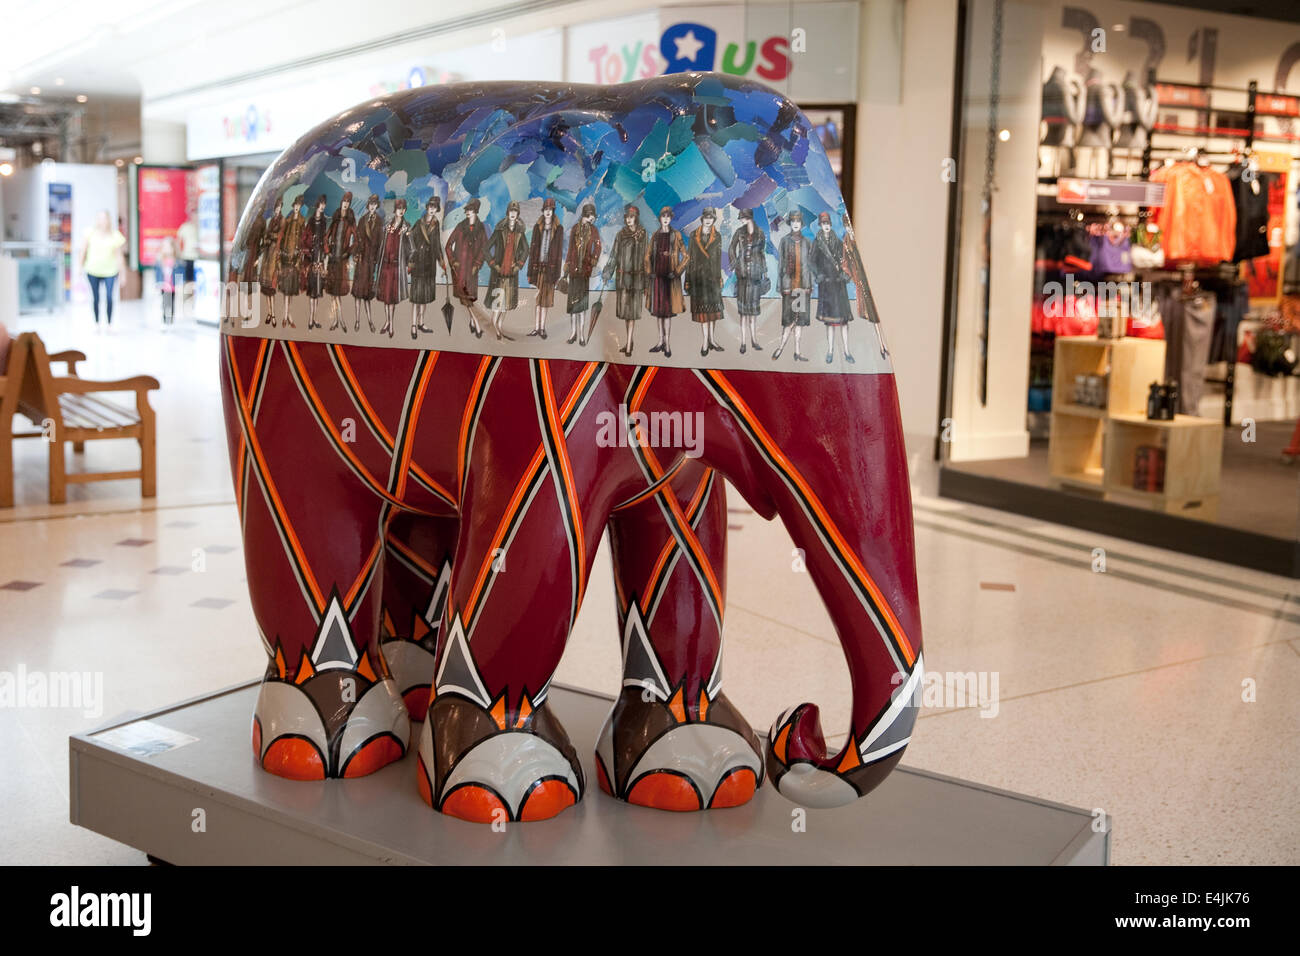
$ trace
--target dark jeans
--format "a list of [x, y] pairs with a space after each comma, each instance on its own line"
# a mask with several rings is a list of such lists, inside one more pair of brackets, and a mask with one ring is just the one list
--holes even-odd
[[175, 292], [163, 289], [161, 293], [162, 301], [162, 316], [164, 324], [173, 324], [174, 319]]
[[100, 305], [100, 292], [102, 286], [106, 294], [106, 312], [107, 324], [111, 324], [113, 309], [113, 293], [117, 276], [102, 277], [88, 276], [91, 287], [94, 313], [96, 323], [99, 323]]

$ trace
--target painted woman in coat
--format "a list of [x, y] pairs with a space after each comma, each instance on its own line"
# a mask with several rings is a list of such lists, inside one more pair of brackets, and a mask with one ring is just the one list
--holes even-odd
[[394, 337], [393, 322], [396, 305], [408, 296], [409, 244], [409, 231], [405, 219], [406, 199], [398, 199], [395, 204], [394, 215], [386, 224], [381, 241], [377, 272], [377, 297], [385, 306], [385, 322], [379, 333]]
[[840, 328], [844, 359], [850, 363], [856, 362], [850, 352], [848, 340], [848, 324], [853, 318], [847, 291], [847, 278], [843, 270], [844, 248], [842, 240], [834, 233], [830, 213], [822, 212], [819, 217], [819, 230], [813, 244], [813, 258], [818, 290], [818, 320], [825, 324], [827, 332], [827, 364], [833, 363], [834, 329]]
[[262, 235], [258, 280], [266, 311], [268, 324], [273, 328], [276, 323], [274, 304], [280, 254], [279, 250], [281, 237], [285, 219], [281, 212], [280, 202], [276, 199], [273, 203], [271, 216]]
[[254, 217], [244, 238], [244, 257], [239, 275], [239, 281], [250, 287], [257, 280], [258, 270], [258, 262], [262, 249], [262, 242], [266, 229], [266, 219], [264, 215]]
[[482, 337], [482, 331], [473, 308], [478, 296], [478, 276], [485, 259], [488, 242], [486, 228], [479, 218], [480, 202], [477, 198], [471, 198], [465, 205], [465, 218], [454, 227], [446, 243], [445, 256], [450, 268], [453, 295], [466, 307], [469, 317], [471, 330], [476, 337]]
[[755, 224], [753, 209], [741, 209], [739, 213], [740, 225], [732, 237], [729, 249], [730, 263], [737, 280], [736, 299], [740, 322], [740, 354], [746, 353], [746, 342], [756, 350], [762, 350], [755, 337], [755, 325], [761, 310], [762, 297], [768, 285], [766, 250], [767, 236]]
[[302, 237], [306, 220], [301, 211], [303, 200], [301, 193], [293, 199], [290, 213], [285, 219], [282, 227], [278, 246], [279, 256], [278, 289], [284, 297], [284, 319], [286, 327], [294, 327], [291, 315], [292, 298], [301, 291], [302, 268]]
[[318, 301], [324, 292], [326, 267], [328, 255], [327, 237], [329, 221], [325, 214], [326, 197], [322, 194], [316, 201], [311, 217], [305, 223], [303, 234], [303, 261], [305, 272], [305, 290], [309, 300], [308, 329], [322, 328], [324, 324], [314, 321]]
[[410, 230], [411, 265], [409, 297], [413, 305], [411, 336], [415, 341], [418, 332], [430, 333], [434, 330], [426, 327], [423, 320], [427, 305], [435, 301], [437, 286], [437, 270], [440, 263], [446, 266], [441, 238], [440, 209], [440, 199], [435, 196], [427, 201], [424, 215]]
[[633, 332], [635, 322], [641, 318], [642, 298], [648, 280], [649, 264], [649, 246], [647, 233], [639, 223], [639, 208], [629, 203], [624, 210], [625, 226], [617, 234], [609, 257], [602, 273], [605, 283], [614, 278], [616, 294], [616, 315], [626, 323], [626, 344], [619, 351], [630, 357], [634, 345]]
[[528, 281], [537, 289], [535, 316], [535, 328], [527, 334], [545, 339], [547, 311], [554, 303], [555, 286], [561, 275], [563, 256], [563, 227], [555, 215], [556, 205], [554, 198], [548, 197], [543, 201], [542, 214], [532, 231], [527, 270]]
[[843, 270], [845, 274], [853, 283], [855, 288], [856, 308], [858, 317], [866, 319], [875, 331], [882, 359], [888, 355], [888, 350], [884, 340], [879, 318], [865, 274], [865, 269], [856, 242], [855, 234], [848, 214], [844, 213], [841, 218], [844, 228], [843, 247], [844, 245]]
[[518, 299], [519, 271], [525, 267], [529, 253], [526, 231], [520, 218], [520, 204], [512, 200], [507, 207], [506, 217], [498, 222], [488, 248], [487, 260], [490, 270], [489, 290], [487, 296], [487, 302], [492, 312], [492, 321], [497, 340], [514, 340], [504, 333], [502, 326], [505, 313], [517, 307]]
[[376, 289], [376, 275], [380, 250], [384, 232], [384, 222], [378, 195], [373, 194], [367, 199], [366, 210], [358, 220], [353, 251], [354, 274], [352, 285], [352, 295], [354, 299], [355, 321], [354, 331], [359, 331], [363, 306], [370, 332], [375, 332], [371, 311]]
[[[251, 299], [253, 285], [257, 283], [262, 299], [262, 308], [267, 317], [268, 323], [273, 324], [274, 281], [274, 259], [276, 255], [275, 243], [278, 239], [279, 225], [282, 221], [273, 201], [267, 201], [263, 216], [254, 219], [245, 242], [245, 257], [240, 278]], [[269, 290], [263, 276], [269, 269], [272, 279]], [[275, 223], [275, 233], [268, 238], [271, 228], [271, 223]]]
[[723, 347], [716, 342], [714, 335], [716, 323], [722, 318], [723, 311], [722, 298], [721, 235], [716, 226], [717, 216], [715, 208], [707, 207], [701, 211], [701, 225], [692, 235], [688, 244], [688, 258], [685, 274], [685, 290], [690, 297], [692, 320], [701, 325], [702, 337], [701, 356], [707, 356], [712, 350], [723, 351]]
[[349, 275], [349, 262], [353, 255], [356, 233], [356, 218], [351, 206], [353, 194], [349, 190], [343, 194], [339, 208], [332, 215], [326, 237], [327, 252], [328, 256], [325, 279], [325, 292], [331, 296], [330, 312], [333, 320], [329, 330], [340, 329], [346, 332], [346, 323], [341, 314], [341, 297], [348, 294], [350, 288]]
[[659, 213], [660, 227], [650, 239], [647, 298], [647, 308], [659, 321], [659, 342], [649, 352], [663, 352], [665, 356], [671, 356], [670, 340], [671, 318], [685, 310], [681, 281], [686, 263], [685, 245], [680, 232], [672, 228], [673, 212], [672, 206], [663, 206]]
[[567, 341], [570, 345], [576, 341], [582, 346], [586, 346], [589, 333], [586, 318], [590, 305], [590, 280], [599, 260], [603, 242], [595, 225], [596, 209], [594, 204], [588, 203], [582, 207], [580, 222], [571, 231], [565, 262], [565, 273], [568, 284], [566, 309], [571, 321], [571, 333]]
[[813, 280], [812, 243], [802, 234], [803, 224], [802, 212], [796, 208], [789, 215], [790, 231], [782, 238], [778, 252], [780, 289], [782, 294], [782, 338], [772, 357], [774, 361], [779, 358], [793, 330], [795, 340], [794, 355], [795, 361], [809, 361], [800, 353], [802, 328], [809, 326]]

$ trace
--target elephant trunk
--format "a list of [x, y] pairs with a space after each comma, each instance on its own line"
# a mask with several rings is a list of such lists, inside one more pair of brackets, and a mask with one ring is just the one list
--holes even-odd
[[891, 374], [788, 375], [779, 389], [752, 387], [741, 381], [714, 378], [715, 394], [728, 406], [756, 452], [755, 473], [796, 544], [795, 569], [809, 573], [835, 625], [850, 671], [853, 693], [849, 736], [838, 753], [828, 755], [816, 706], [806, 703], [783, 712], [773, 724], [767, 746], [768, 770], [779, 791], [803, 806], [830, 807], [846, 804], [874, 789], [900, 759], [918, 714], [922, 661], [910, 495], [906, 458], [893, 379]]

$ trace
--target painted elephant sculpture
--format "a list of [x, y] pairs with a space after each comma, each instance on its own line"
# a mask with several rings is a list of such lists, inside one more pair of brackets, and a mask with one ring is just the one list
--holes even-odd
[[[682, 74], [618, 86], [476, 83], [417, 89], [375, 99], [321, 125], [280, 156], [250, 200], [233, 255], [219, 364], [251, 601], [269, 661], [253, 721], [255, 759], [269, 772], [296, 779], [363, 776], [418, 748], [416, 785], [423, 799], [441, 812], [474, 821], [533, 821], [557, 814], [583, 797], [586, 780], [574, 745], [547, 702], [553, 678], [607, 528], [612, 547], [623, 664], [622, 688], [594, 745], [597, 786], [620, 800], [674, 811], [738, 806], [769, 776], [780, 792], [805, 807], [850, 803], [876, 786], [899, 760], [915, 722], [921, 655], [909, 490], [892, 370], [835, 174], [807, 118], [779, 93], [728, 75]], [[780, 516], [838, 630], [854, 686], [848, 740], [829, 754], [811, 704], [782, 711], [764, 743], [720, 689], [729, 484], [764, 518]], [[287, 259], [268, 237], [305, 233], [324, 279], [306, 297], [329, 297], [329, 324], [273, 273]], [[801, 352], [813, 318], [825, 329], [828, 355], [814, 366]], [[562, 295], [569, 337], [547, 335], [549, 312]], [[308, 207], [331, 224], [289, 226]], [[650, 349], [635, 330], [653, 325], [659, 339]], [[371, 301], [383, 303], [387, 321], [374, 325]]]

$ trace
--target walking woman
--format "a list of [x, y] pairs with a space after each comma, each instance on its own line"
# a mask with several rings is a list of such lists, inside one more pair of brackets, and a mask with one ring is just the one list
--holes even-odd
[[275, 199], [271, 205], [271, 218], [267, 221], [261, 241], [258, 268], [258, 282], [267, 313], [267, 324], [271, 327], [275, 327], [276, 321], [274, 306], [279, 260], [280, 237], [284, 222], [280, 199]]
[[736, 298], [740, 323], [740, 353], [745, 354], [747, 345], [758, 351], [762, 350], [755, 337], [755, 326], [761, 310], [762, 297], [770, 283], [767, 273], [766, 248], [767, 236], [756, 226], [753, 209], [741, 209], [739, 215], [741, 224], [732, 237], [729, 253], [729, 258], [737, 280]]
[[323, 324], [315, 321], [315, 317], [317, 305], [325, 290], [326, 267], [328, 256], [327, 236], [329, 221], [325, 214], [326, 197], [322, 195], [317, 198], [312, 216], [305, 223], [303, 235], [303, 256], [306, 269], [306, 292], [309, 302], [308, 329], [323, 328]]
[[667, 357], [671, 356], [670, 338], [672, 318], [685, 310], [681, 281], [687, 258], [685, 245], [680, 232], [672, 227], [673, 207], [665, 205], [659, 212], [660, 227], [650, 240], [647, 298], [647, 307], [650, 313], [658, 319], [660, 341], [648, 351], [661, 352]]
[[570, 345], [577, 340], [580, 346], [585, 346], [590, 331], [587, 324], [587, 314], [590, 308], [590, 280], [600, 258], [602, 243], [599, 231], [594, 224], [597, 209], [593, 203], [586, 203], [582, 209], [581, 219], [571, 232], [565, 266], [568, 285], [566, 308], [571, 322], [571, 334], [567, 341]]
[[839, 327], [844, 360], [851, 364], [856, 362], [850, 351], [848, 336], [848, 323], [854, 319], [847, 293], [847, 276], [843, 270], [844, 248], [842, 240], [834, 233], [830, 213], [822, 212], [819, 217], [819, 229], [813, 244], [813, 266], [817, 281], [818, 297], [818, 320], [825, 324], [827, 335], [827, 364], [832, 364], [834, 355], [834, 330]]
[[293, 198], [290, 212], [282, 224], [278, 246], [279, 254], [279, 271], [277, 277], [278, 289], [284, 298], [284, 311], [283, 320], [286, 327], [295, 327], [291, 312], [292, 300], [301, 290], [304, 269], [302, 251], [303, 235], [307, 219], [301, 211], [304, 199], [301, 193]]
[[702, 332], [701, 356], [707, 356], [711, 350], [724, 351], [723, 347], [717, 343], [714, 335], [715, 325], [723, 315], [722, 297], [721, 236], [716, 226], [717, 213], [713, 207], [705, 207], [701, 214], [701, 225], [690, 239], [685, 275], [685, 289], [690, 298], [692, 320], [699, 324]]
[[355, 321], [354, 330], [359, 332], [363, 308], [371, 334], [375, 332], [372, 315], [372, 303], [376, 293], [376, 274], [381, 245], [384, 237], [384, 220], [380, 207], [378, 195], [372, 194], [367, 198], [366, 211], [360, 218], [356, 228], [356, 240], [354, 244], [354, 275], [352, 283], [352, 294], [354, 299]]
[[503, 329], [504, 314], [518, 306], [519, 272], [525, 267], [529, 254], [529, 246], [525, 229], [520, 218], [521, 206], [516, 200], [508, 203], [506, 217], [497, 223], [487, 253], [487, 261], [491, 270], [487, 300], [492, 311], [491, 319], [497, 340], [514, 340]]
[[393, 321], [396, 305], [408, 296], [409, 248], [408, 226], [405, 220], [406, 199], [396, 199], [394, 214], [385, 225], [379, 256], [377, 297], [385, 306], [385, 321], [379, 332], [393, 338]]
[[616, 315], [626, 323], [626, 344], [618, 350], [626, 356], [631, 356], [634, 345], [634, 326], [641, 317], [642, 302], [649, 270], [649, 244], [646, 231], [640, 224], [638, 207], [629, 203], [624, 210], [625, 226], [617, 234], [602, 274], [605, 284], [614, 279], [616, 294]]
[[96, 215], [95, 225], [85, 234], [81, 264], [91, 286], [94, 315], [97, 330], [99, 326], [101, 291], [104, 295], [106, 310], [106, 327], [111, 329], [114, 290], [122, 261], [121, 252], [127, 241], [118, 229], [112, 226], [109, 211], [103, 209]]
[[528, 281], [537, 289], [535, 309], [535, 328], [527, 334], [547, 339], [546, 322], [549, 308], [553, 307], [555, 287], [561, 275], [563, 260], [563, 227], [555, 216], [556, 202], [554, 198], [548, 197], [543, 200], [542, 215], [532, 230], [527, 272]]
[[435, 301], [437, 288], [437, 271], [440, 263], [447, 268], [441, 234], [440, 209], [440, 198], [435, 196], [428, 199], [423, 217], [409, 230], [410, 244], [410, 266], [409, 299], [413, 306], [411, 333], [411, 338], [416, 341], [419, 332], [428, 333], [434, 331], [424, 325], [424, 317], [427, 306]]

